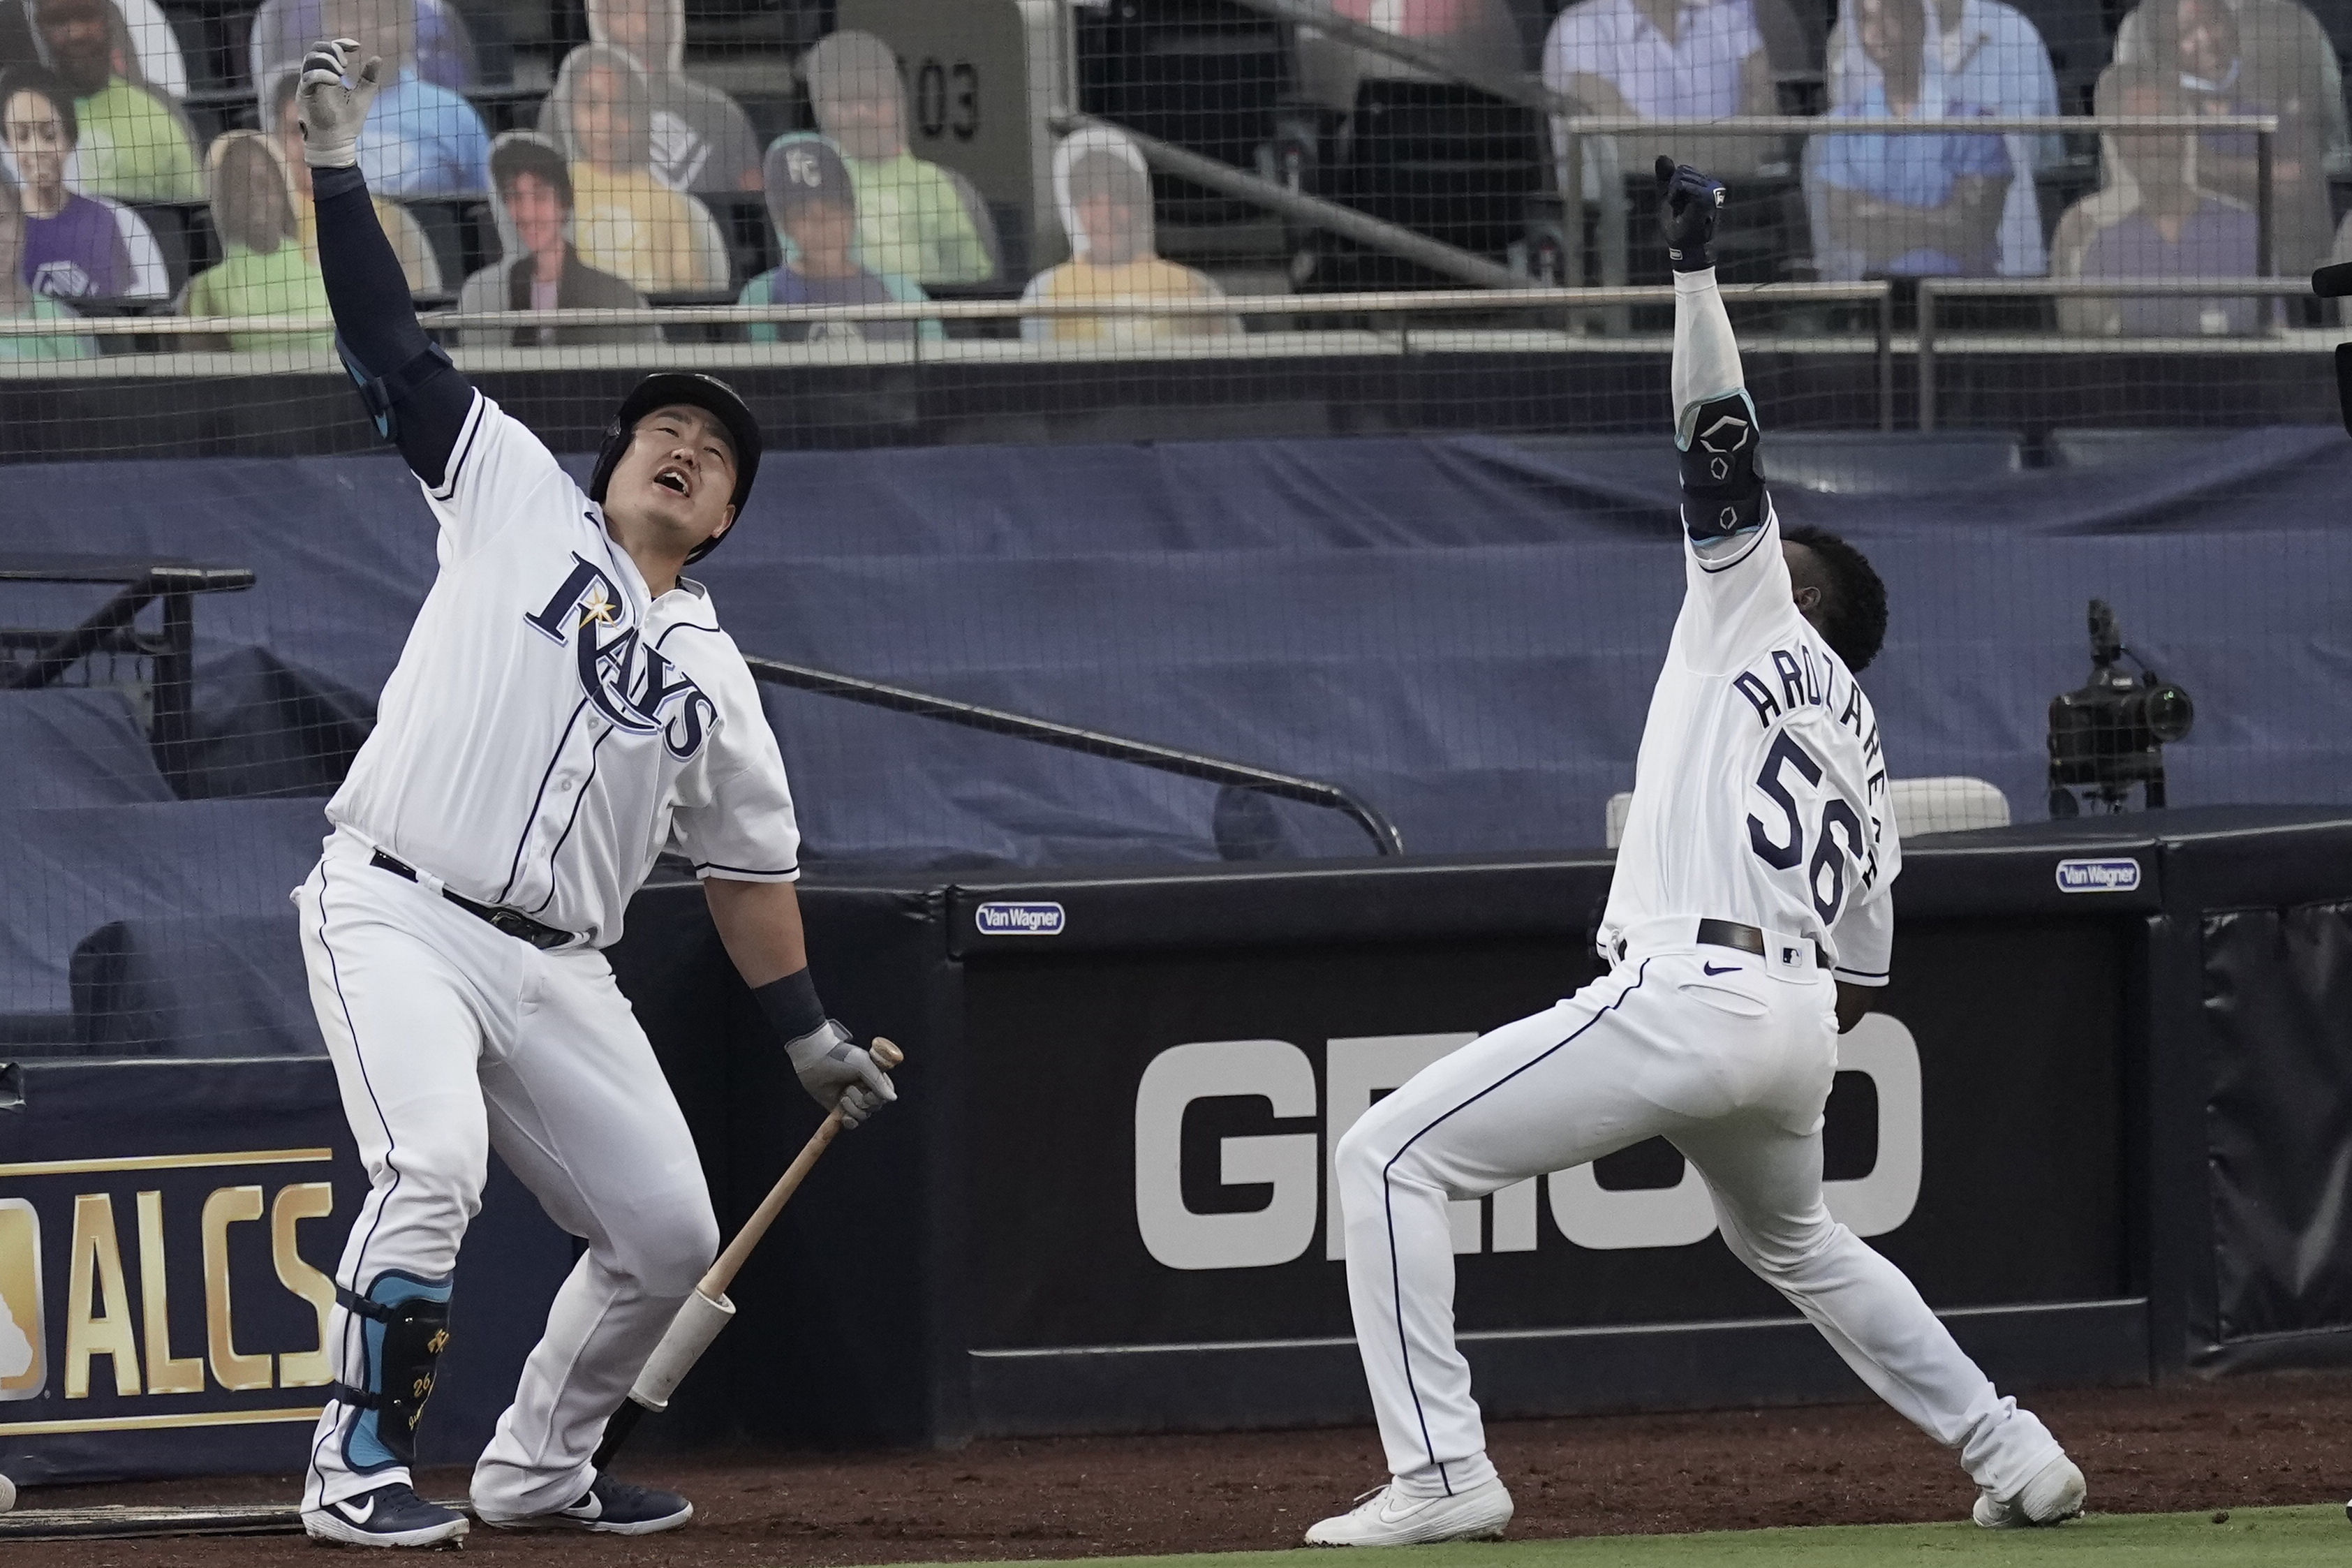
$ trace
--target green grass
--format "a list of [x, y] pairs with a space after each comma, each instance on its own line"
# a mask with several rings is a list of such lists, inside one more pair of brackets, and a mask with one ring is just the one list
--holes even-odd
[[1128, 1568], [1300, 1568], [1307, 1561], [1365, 1563], [1365, 1568], [1873, 1568], [1881, 1564], [1984, 1564], [1990, 1568], [2057, 1564], [2122, 1568], [2301, 1568], [2306, 1564], [2340, 1568], [2352, 1559], [2352, 1531], [2340, 1506], [2231, 1510], [2219, 1525], [2211, 1514], [2093, 1515], [2056, 1530], [1992, 1532], [1966, 1522], [1927, 1525], [1849, 1526], [1447, 1545], [1302, 1556], [1299, 1551], [1096, 1559]]

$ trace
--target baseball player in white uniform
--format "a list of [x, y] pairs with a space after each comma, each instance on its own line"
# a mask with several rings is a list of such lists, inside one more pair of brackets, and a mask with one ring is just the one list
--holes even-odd
[[356, 163], [354, 140], [383, 68], [342, 40], [312, 49], [299, 90], [324, 275], [341, 352], [381, 430], [403, 450], [438, 526], [439, 572], [382, 700], [377, 725], [327, 811], [334, 830], [297, 900], [313, 1001], [371, 1186], [336, 1271], [335, 1381], [311, 1445], [301, 1509], [310, 1535], [363, 1545], [437, 1545], [467, 1532], [466, 1515], [422, 1500], [409, 1484], [415, 1429], [449, 1332], [454, 1260], [495, 1149], [562, 1227], [587, 1242], [473, 1477], [471, 1503], [485, 1524], [642, 1533], [685, 1523], [692, 1506], [676, 1494], [601, 1476], [591, 1461], [604, 1426], [717, 1250], [717, 1225], [688, 1129], [602, 951], [621, 937], [625, 906], [666, 848], [692, 859], [721, 938], [813, 1095], [853, 1125], [895, 1094], [887, 1078], [816, 1000], [794, 895], [798, 834], [784, 768], [749, 671], [703, 587], [680, 574], [732, 526], [759, 466], [757, 422], [730, 388], [703, 375], [650, 375], [622, 405], [584, 493], [530, 431], [474, 389], [423, 336]]
[[1686, 589], [1639, 748], [1634, 797], [1598, 940], [1611, 972], [1548, 1011], [1504, 1026], [1433, 1064], [1359, 1121], [1336, 1151], [1352, 1313], [1392, 1479], [1359, 1506], [1307, 1531], [1311, 1545], [1386, 1545], [1499, 1536], [1514, 1507], [1490, 1458], [1453, 1325], [1454, 1262], [1446, 1205], [1664, 1135], [1703, 1173], [1731, 1251], [1801, 1310], [1870, 1387], [1958, 1457], [1980, 1489], [1973, 1518], [1986, 1527], [2055, 1523], [2082, 1510], [2084, 1477], [2037, 1417], [1999, 1394], [1902, 1274], [1828, 1214], [1822, 1200], [1821, 1127], [1838, 1058], [1837, 1040], [1888, 977], [1898, 847], [1876, 721], [1854, 675], [1879, 650], [1885, 592], [1860, 552], [1831, 535], [1780, 529], [1757, 462], [1757, 422], [1707, 250], [1722, 186], [1660, 159], [1677, 310], [1671, 380], [1683, 473]]

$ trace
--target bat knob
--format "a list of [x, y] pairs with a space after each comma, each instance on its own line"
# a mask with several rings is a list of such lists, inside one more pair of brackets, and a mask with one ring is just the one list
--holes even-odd
[[877, 1037], [872, 1043], [870, 1053], [874, 1059], [887, 1071], [896, 1069], [904, 1062], [904, 1053], [896, 1045], [886, 1037]]

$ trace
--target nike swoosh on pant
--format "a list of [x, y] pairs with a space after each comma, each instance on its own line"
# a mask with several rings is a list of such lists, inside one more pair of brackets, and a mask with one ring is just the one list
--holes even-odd
[[1730, 965], [1719, 967], [1709, 964], [1703, 964], [1703, 973], [1707, 975], [1717, 975], [1740, 972], [1742, 965]]

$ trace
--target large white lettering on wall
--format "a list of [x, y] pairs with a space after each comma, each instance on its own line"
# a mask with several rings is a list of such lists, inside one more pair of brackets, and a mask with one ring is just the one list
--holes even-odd
[[[1384, 1094], [1476, 1037], [1467, 1031], [1334, 1038], [1327, 1043], [1321, 1091], [1308, 1054], [1292, 1042], [1269, 1039], [1204, 1042], [1171, 1047], [1149, 1062], [1139, 1086], [1135, 1110], [1135, 1205], [1139, 1232], [1151, 1258], [1169, 1268], [1197, 1270], [1272, 1267], [1301, 1258], [1321, 1232], [1325, 1258], [1345, 1258], [1345, 1230], [1330, 1163], [1339, 1142]], [[1873, 1013], [1840, 1040], [1840, 1071], [1866, 1074], [1876, 1094], [1876, 1154], [1870, 1171], [1857, 1178], [1824, 1182], [1824, 1199], [1832, 1215], [1864, 1237], [1885, 1234], [1908, 1222], [1917, 1205], [1924, 1154], [1921, 1072], [1916, 1040], [1903, 1022]], [[1549, 1174], [1541, 1184], [1558, 1235], [1575, 1247], [1596, 1250], [1681, 1247], [1706, 1241], [1717, 1228], [1711, 1199], [1701, 1173], [1686, 1163], [1673, 1186], [1623, 1190], [1603, 1187], [1590, 1163]], [[1196, 1213], [1186, 1205], [1182, 1176], [1183, 1129], [1189, 1107], [1213, 1098], [1264, 1101], [1270, 1121], [1319, 1117], [1321, 1131], [1286, 1131], [1219, 1138], [1216, 1167], [1220, 1184], [1270, 1188], [1268, 1202], [1245, 1213]], [[1455, 1253], [1536, 1251], [1540, 1223], [1537, 1180], [1448, 1205]]]
[[1297, 1047], [1279, 1040], [1240, 1040], [1181, 1045], [1158, 1054], [1145, 1069], [1136, 1100], [1135, 1202], [1139, 1230], [1150, 1254], [1166, 1267], [1192, 1270], [1262, 1267], [1290, 1261], [1312, 1245], [1318, 1206], [1318, 1140], [1314, 1131], [1223, 1138], [1219, 1144], [1219, 1181], [1225, 1185], [1272, 1184], [1272, 1200], [1253, 1212], [1197, 1214], [1185, 1207], [1181, 1178], [1181, 1137], [1186, 1109], [1203, 1099], [1253, 1097], [1267, 1100], [1274, 1119], [1316, 1115], [1318, 1096], [1312, 1064]]

